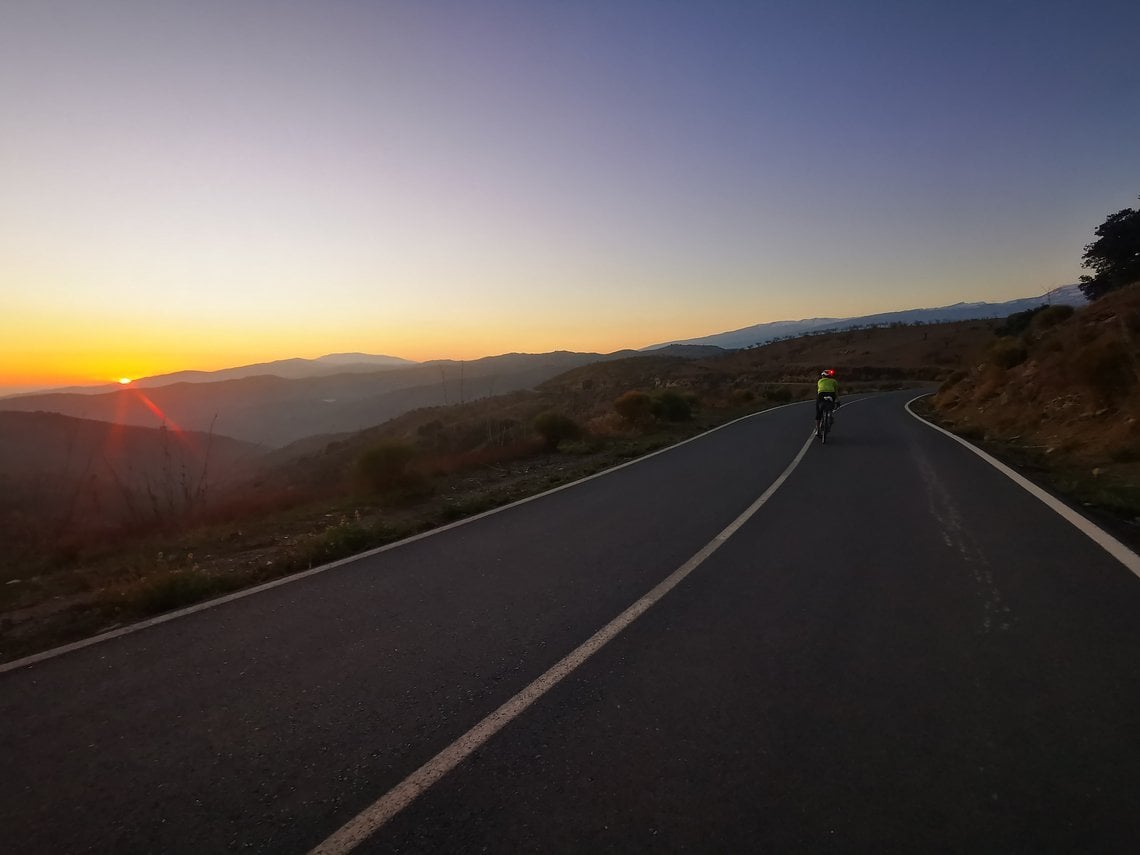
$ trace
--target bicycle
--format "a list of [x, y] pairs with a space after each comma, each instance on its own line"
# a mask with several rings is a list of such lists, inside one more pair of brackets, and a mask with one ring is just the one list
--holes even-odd
[[826, 444], [828, 435], [833, 427], [833, 416], [835, 405], [835, 399], [831, 394], [826, 394], [821, 397], [820, 402], [821, 418], [816, 434], [822, 444]]

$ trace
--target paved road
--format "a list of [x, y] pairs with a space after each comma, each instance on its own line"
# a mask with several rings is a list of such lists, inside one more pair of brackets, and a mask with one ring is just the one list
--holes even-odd
[[[904, 413], [905, 394], [864, 400], [840, 411], [832, 444], [814, 447], [765, 506], [661, 601], [364, 843], [358, 851], [871, 851], [1132, 852], [1140, 839], [1140, 578], [976, 456]], [[0, 676], [2, 847], [15, 852], [303, 852], [315, 846], [541, 674], [709, 543], [777, 478], [803, 445], [811, 411], [801, 404], [750, 418], [666, 453], [521, 506], [288, 585]]]

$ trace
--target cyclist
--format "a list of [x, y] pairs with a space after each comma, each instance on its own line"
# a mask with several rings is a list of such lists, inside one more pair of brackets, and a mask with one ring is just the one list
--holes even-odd
[[817, 392], [815, 422], [817, 435], [819, 434], [825, 398], [830, 400], [836, 410], [839, 406], [839, 385], [833, 369], [827, 369], [822, 371], [817, 382]]

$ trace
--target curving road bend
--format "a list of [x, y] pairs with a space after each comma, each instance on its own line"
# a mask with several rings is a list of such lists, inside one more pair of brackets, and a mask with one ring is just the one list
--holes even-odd
[[1140, 579], [1090, 539], [970, 451], [906, 414], [901, 392], [844, 406], [828, 446], [812, 445], [775, 493], [747, 519], [741, 517], [793, 462], [807, 440], [811, 405], [794, 405], [751, 417], [659, 455], [518, 506], [276, 588], [0, 675], [0, 755], [6, 758], [0, 806], [6, 849], [22, 852], [304, 852], [318, 846], [552, 667], [738, 521], [739, 526], [669, 592], [362, 842], [356, 852], [579, 851], [1132, 851], [1139, 840]]

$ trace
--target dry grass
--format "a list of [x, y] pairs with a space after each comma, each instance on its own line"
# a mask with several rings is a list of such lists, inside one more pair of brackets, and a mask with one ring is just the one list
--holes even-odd
[[1130, 523], [1140, 519], [1140, 367], [1135, 335], [1140, 334], [1140, 288], [1134, 286], [1114, 293], [1074, 313], [1045, 310], [1011, 332], [989, 351], [990, 358], [946, 382], [934, 399], [935, 415], [948, 427], [976, 439], [1028, 471], [1052, 489], [1115, 517], [1125, 538], [1135, 539]]

